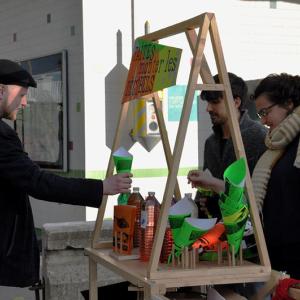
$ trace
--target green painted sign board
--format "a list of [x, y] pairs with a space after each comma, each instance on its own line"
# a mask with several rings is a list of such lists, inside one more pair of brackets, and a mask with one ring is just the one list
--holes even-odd
[[182, 51], [182, 49], [171, 47], [148, 41], [137, 39], [135, 45], [135, 50], [132, 57], [124, 92], [123, 96], [122, 103], [144, 96], [171, 86], [175, 85]]

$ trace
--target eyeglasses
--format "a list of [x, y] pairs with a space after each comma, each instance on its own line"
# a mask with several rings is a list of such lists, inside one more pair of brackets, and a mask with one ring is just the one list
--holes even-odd
[[272, 107], [273, 107], [278, 104], [276, 103], [273, 104], [265, 108], [263, 108], [257, 112], [257, 116], [260, 118], [265, 117], [270, 113]]

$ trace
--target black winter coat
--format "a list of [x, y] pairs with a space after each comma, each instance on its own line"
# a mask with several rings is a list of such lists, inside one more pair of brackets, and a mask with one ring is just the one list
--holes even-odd
[[102, 181], [90, 179], [64, 178], [41, 170], [35, 163], [31, 161], [27, 154], [23, 151], [21, 143], [15, 131], [0, 119], [0, 285], [24, 287], [29, 286], [35, 283], [39, 280], [39, 254], [37, 242], [35, 234], [33, 218], [29, 199], [29, 195], [35, 198], [48, 201], [75, 205], [97, 207], [101, 204], [103, 189]]
[[300, 228], [299, 223], [300, 201], [300, 169], [294, 166], [294, 162], [296, 157], [300, 136], [298, 135], [286, 148], [284, 153], [272, 169], [271, 176], [269, 181], [266, 195], [263, 206], [263, 224], [266, 241], [271, 263], [272, 269], [279, 271], [285, 271], [293, 278], [300, 279]]

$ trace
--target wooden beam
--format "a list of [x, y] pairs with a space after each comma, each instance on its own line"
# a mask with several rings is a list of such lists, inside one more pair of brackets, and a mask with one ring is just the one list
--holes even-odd
[[97, 279], [97, 264], [90, 256], [89, 258], [89, 300], [98, 300]]
[[225, 89], [223, 84], [197, 84], [196, 86], [196, 90], [213, 91], [224, 91]]
[[[220, 39], [215, 17], [211, 18], [211, 24], [210, 31], [212, 44], [215, 57], [217, 65], [220, 83], [224, 84], [225, 89], [224, 93], [225, 103], [226, 109], [229, 116], [229, 123], [230, 131], [235, 151], [236, 157], [239, 158], [243, 157], [246, 158], [244, 147], [240, 131], [239, 122], [238, 122], [233, 102], [233, 98], [229, 79], [225, 63]], [[255, 236], [258, 247], [259, 256], [261, 263], [265, 266], [269, 267], [271, 272], [271, 268], [266, 245], [256, 203], [249, 171], [248, 164], [246, 164], [247, 173], [246, 178], [246, 187], [248, 198], [250, 205], [250, 212], [252, 223], [253, 223]]]
[[[170, 144], [164, 119], [161, 105], [161, 101], [159, 100], [158, 93], [154, 93], [153, 101], [158, 123], [163, 146], [166, 160], [169, 171], [170, 170], [173, 160]], [[175, 191], [174, 190], [175, 197], [177, 200], [181, 199], [180, 186], [179, 188], [178, 180], [176, 180]]]
[[168, 176], [161, 209], [160, 217], [158, 222], [148, 269], [148, 275], [158, 269], [158, 263], [164, 235], [164, 230], [166, 227], [167, 222], [168, 210], [174, 190], [181, 157], [190, 115], [196, 87], [201, 65], [206, 39], [208, 33], [210, 21], [206, 15], [203, 21], [200, 25], [201, 29], [199, 33], [196, 45], [196, 49], [197, 49], [193, 58], [189, 79], [180, 121], [173, 153], [173, 162]]
[[204, 17], [211, 19], [214, 15], [213, 13], [205, 13], [184, 21], [176, 24], [154, 32], [138, 37], [138, 39], [148, 40], [151, 41], [155, 41], [171, 36], [182, 33], [188, 30], [200, 27], [203, 22]]
[[[126, 102], [121, 105], [121, 107], [120, 112], [116, 129], [116, 133], [114, 139], [107, 170], [105, 179], [113, 175], [114, 168], [113, 155], [112, 155], [115, 150], [119, 147], [121, 138], [122, 128], [125, 128], [125, 123], [128, 111], [129, 103], [130, 102]], [[98, 240], [100, 239], [100, 235], [102, 227], [105, 211], [107, 203], [108, 196], [107, 195], [103, 196], [102, 201], [100, 207], [98, 211], [97, 217], [94, 230], [92, 234], [92, 245], [91, 243], [92, 249], [96, 245]]]
[[[215, 82], [212, 75], [209, 67], [204, 54], [203, 55], [200, 71], [200, 75], [202, 79], [203, 83], [214, 84], [215, 84]], [[197, 36], [195, 29], [191, 30], [186, 30], [185, 33], [189, 44], [193, 55], [195, 55], [196, 50], [196, 46]]]

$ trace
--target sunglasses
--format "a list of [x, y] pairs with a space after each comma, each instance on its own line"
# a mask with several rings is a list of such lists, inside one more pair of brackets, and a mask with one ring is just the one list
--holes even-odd
[[257, 112], [257, 116], [260, 118], [265, 117], [270, 113], [272, 107], [273, 107], [278, 104], [275, 103], [265, 108], [263, 108]]

